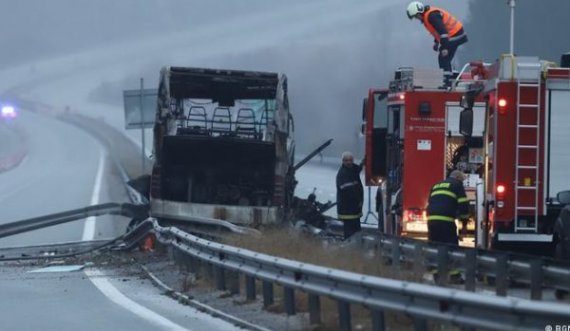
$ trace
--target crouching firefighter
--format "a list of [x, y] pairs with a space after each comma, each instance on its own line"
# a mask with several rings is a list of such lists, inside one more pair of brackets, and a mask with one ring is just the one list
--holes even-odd
[[455, 219], [466, 220], [469, 218], [469, 203], [463, 185], [464, 176], [462, 172], [458, 170], [453, 170], [447, 179], [434, 185], [430, 193], [428, 211], [427, 209], [428, 219], [428, 235], [429, 241], [458, 245], [458, 241], [457, 228], [455, 223]]
[[464, 31], [462, 23], [455, 17], [443, 9], [426, 5], [418, 1], [412, 1], [408, 6], [407, 11], [407, 15], [409, 19], [415, 18], [421, 22], [427, 30], [434, 38], [433, 50], [439, 52], [438, 60], [439, 66], [444, 72], [444, 87], [451, 87], [451, 80], [454, 75], [452, 71], [452, 61], [455, 55], [457, 48], [468, 41], [467, 36]]
[[362, 165], [358, 165], [354, 164], [354, 156], [349, 152], [342, 153], [342, 164], [337, 174], [336, 180], [337, 196], [337, 209], [338, 219], [343, 220], [344, 239], [347, 239], [355, 233], [361, 230], [360, 221], [362, 214], [362, 209], [364, 192], [362, 183], [360, 179], [360, 173], [362, 169]]

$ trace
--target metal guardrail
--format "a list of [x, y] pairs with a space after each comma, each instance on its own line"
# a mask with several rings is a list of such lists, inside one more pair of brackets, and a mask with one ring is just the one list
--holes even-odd
[[147, 212], [147, 208], [130, 204], [105, 203], [58, 213], [42, 216], [14, 222], [5, 223], [0, 225], [0, 238], [52, 226], [82, 219], [92, 216], [99, 216], [108, 214], [115, 215], [120, 215], [128, 217], [134, 217], [138, 216], [144, 219]]
[[239, 274], [245, 275], [246, 295], [248, 299], [256, 299], [256, 280], [263, 282], [263, 300], [266, 307], [274, 303], [273, 284], [283, 285], [285, 309], [289, 315], [295, 314], [295, 291], [302, 291], [309, 294], [310, 321], [318, 323], [320, 319], [320, 297], [325, 296], [337, 300], [339, 311], [339, 324], [343, 330], [350, 330], [350, 304], [361, 305], [370, 309], [374, 330], [385, 330], [384, 311], [403, 313], [414, 317], [416, 329], [421, 330], [427, 329], [427, 320], [447, 322], [464, 327], [503, 330], [543, 330], [547, 325], [566, 324], [570, 317], [570, 306], [558, 303], [532, 301], [523, 299], [505, 298], [457, 290], [370, 276], [284, 259], [209, 241], [193, 236], [174, 227], [161, 227], [156, 220], [148, 220], [144, 223], [152, 222], [154, 231], [160, 243], [173, 247], [174, 258], [188, 266], [191, 271], [204, 270], [215, 278], [216, 287], [221, 290], [229, 289], [233, 293], [239, 293]]
[[480, 249], [435, 244], [424, 241], [383, 234], [376, 232], [367, 236], [372, 240], [366, 240], [367, 234], [363, 235], [362, 242], [365, 246], [372, 246], [381, 255], [392, 261], [415, 263], [423, 263], [425, 267], [435, 267], [440, 277], [436, 280], [440, 286], [446, 284], [448, 271], [453, 268], [462, 271], [465, 276], [465, 289], [469, 291], [475, 291], [477, 277], [493, 277], [497, 295], [506, 297], [509, 282], [521, 283], [530, 286], [530, 295], [532, 300], [541, 300], [543, 289], [548, 288], [566, 291], [570, 291], [570, 263], [541, 257]]

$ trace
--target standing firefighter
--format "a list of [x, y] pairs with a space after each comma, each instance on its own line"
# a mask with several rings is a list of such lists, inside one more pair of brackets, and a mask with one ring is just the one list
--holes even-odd
[[458, 218], [465, 221], [469, 216], [469, 203], [463, 185], [464, 176], [462, 172], [458, 170], [453, 170], [447, 179], [434, 185], [430, 193], [428, 211], [428, 236], [430, 241], [453, 244], [458, 245], [457, 227], [454, 219]]
[[338, 217], [344, 224], [344, 238], [346, 239], [361, 229], [360, 224], [360, 219], [362, 215], [363, 195], [363, 186], [359, 176], [363, 166], [354, 164], [354, 156], [349, 152], [342, 153], [342, 165], [339, 170], [336, 177], [337, 197], [337, 211]]
[[438, 60], [439, 66], [444, 72], [444, 83], [447, 88], [451, 85], [451, 80], [453, 76], [451, 63], [458, 47], [468, 41], [467, 36], [464, 31], [462, 23], [447, 11], [436, 7], [426, 6], [418, 1], [413, 1], [408, 5], [407, 12], [409, 19], [417, 18], [434, 38], [434, 43], [433, 50], [439, 52]]

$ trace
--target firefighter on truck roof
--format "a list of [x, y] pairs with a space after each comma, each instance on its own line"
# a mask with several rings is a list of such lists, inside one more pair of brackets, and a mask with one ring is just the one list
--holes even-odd
[[343, 221], [344, 239], [347, 239], [355, 233], [361, 230], [360, 221], [362, 214], [362, 209], [364, 193], [363, 186], [360, 177], [360, 173], [362, 169], [362, 165], [354, 164], [354, 158], [351, 152], [344, 152], [342, 155], [342, 164], [336, 176], [337, 200], [337, 209], [338, 219]]
[[438, 60], [439, 66], [444, 72], [444, 83], [446, 87], [450, 87], [453, 76], [451, 63], [458, 47], [468, 41], [467, 36], [464, 31], [462, 23], [447, 11], [442, 9], [425, 5], [418, 1], [413, 1], [408, 6], [407, 11], [407, 15], [409, 19], [417, 18], [434, 38], [433, 50], [439, 52]]
[[464, 174], [458, 170], [453, 170], [447, 179], [436, 184], [432, 187], [429, 198], [429, 203], [427, 211], [428, 217], [428, 237], [430, 241], [458, 245], [457, 228], [455, 222], [456, 217], [462, 220], [468, 219], [469, 215], [469, 201], [467, 197], [463, 186]]

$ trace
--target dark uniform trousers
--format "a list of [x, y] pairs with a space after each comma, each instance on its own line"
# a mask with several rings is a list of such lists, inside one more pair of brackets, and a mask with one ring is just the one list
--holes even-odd
[[355, 233], [361, 230], [360, 219], [362, 215], [363, 191], [363, 187], [359, 175], [362, 168], [358, 165], [354, 165], [351, 167], [347, 167], [343, 165], [339, 170], [336, 177], [337, 197], [337, 210], [338, 218], [344, 223], [343, 225], [344, 239], [347, 239]]
[[469, 201], [466, 196], [462, 181], [452, 178], [447, 179], [433, 186], [430, 193], [428, 211], [428, 237], [430, 241], [458, 245], [457, 228], [455, 222], [455, 218], [466, 219], [469, 217]]
[[344, 219], [343, 221], [344, 225], [343, 227], [344, 235], [344, 239], [348, 239], [351, 236], [357, 232], [361, 231], [361, 227], [360, 216], [359, 218], [351, 219]]

